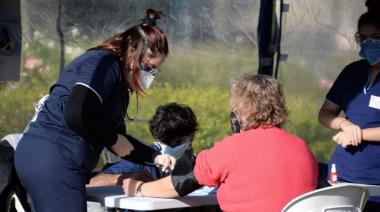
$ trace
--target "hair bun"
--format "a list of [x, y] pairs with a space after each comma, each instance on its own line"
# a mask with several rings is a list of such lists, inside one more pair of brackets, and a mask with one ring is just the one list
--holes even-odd
[[149, 9], [146, 11], [146, 15], [142, 20], [142, 26], [156, 26], [156, 20], [159, 19], [160, 19], [161, 12], [153, 10], [154, 9]]

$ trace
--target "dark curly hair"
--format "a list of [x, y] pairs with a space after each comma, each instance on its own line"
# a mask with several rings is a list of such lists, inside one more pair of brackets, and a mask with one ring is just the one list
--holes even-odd
[[153, 137], [158, 140], [168, 145], [175, 143], [181, 139], [186, 136], [192, 136], [196, 132], [198, 124], [194, 113], [191, 108], [185, 105], [181, 105], [176, 103], [170, 103], [158, 107], [154, 116], [149, 122], [150, 131]]

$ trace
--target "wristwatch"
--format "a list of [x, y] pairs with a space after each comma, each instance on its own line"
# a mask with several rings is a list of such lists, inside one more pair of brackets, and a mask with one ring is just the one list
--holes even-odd
[[141, 191], [142, 186], [144, 183], [145, 182], [141, 182], [138, 186], [135, 192], [135, 196], [140, 197], [144, 197], [144, 196]]

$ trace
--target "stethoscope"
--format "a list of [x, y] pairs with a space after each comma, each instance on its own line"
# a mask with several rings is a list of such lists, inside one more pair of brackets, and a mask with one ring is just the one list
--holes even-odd
[[372, 69], [371, 70], [371, 66], [369, 69], [367, 82], [364, 86], [363, 88], [363, 92], [366, 96], [368, 90], [370, 89], [376, 80], [378, 76], [376, 76], [376, 77], [372, 83], [370, 82]]
[[[148, 122], [148, 121], [144, 119], [138, 118], [139, 110], [139, 99], [137, 94], [136, 97], [136, 109], [135, 114], [132, 118], [129, 114], [128, 116], [128, 105], [125, 100], [126, 100], [127, 91], [126, 93], [125, 91], [124, 97], [125, 107], [125, 111], [123, 116], [124, 120], [124, 122], [139, 122], [143, 123]], [[130, 96], [131, 92], [129, 88], [128, 91], [128, 96]]]
[[130, 105], [126, 102], [127, 96], [128, 94], [128, 100], [131, 93], [131, 90], [129, 89], [127, 89], [127, 92], [124, 92], [124, 100], [125, 108], [123, 118], [124, 116], [124, 121], [127, 122], [131, 122], [136, 121], [139, 110], [139, 106], [138, 95], [136, 95], [136, 111], [134, 117], [131, 118], [128, 114], [128, 105]]

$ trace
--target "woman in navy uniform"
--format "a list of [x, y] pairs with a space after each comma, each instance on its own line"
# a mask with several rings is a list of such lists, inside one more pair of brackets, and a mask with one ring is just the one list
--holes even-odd
[[[339, 181], [356, 183], [380, 185], [380, 81], [379, 77], [380, 67], [380, 13], [376, 12], [367, 12], [362, 15], [358, 22], [358, 32], [356, 36], [357, 41], [361, 48], [359, 55], [365, 59], [351, 63], [345, 67], [336, 80], [327, 95], [325, 101], [320, 110], [319, 117], [319, 121], [325, 126], [329, 128], [339, 130], [333, 139], [338, 145], [329, 163], [329, 170], [331, 170], [331, 165], [336, 163], [336, 170]], [[365, 211], [380, 211], [380, 197], [370, 197]], [[341, 111], [345, 113], [345, 117], [339, 116]]]
[[142, 163], [146, 162], [162, 164], [164, 168], [174, 167], [175, 159], [166, 155], [158, 155], [153, 150], [126, 134], [124, 119], [129, 100], [129, 90], [141, 96], [149, 87], [158, 71], [157, 67], [163, 62], [168, 53], [168, 45], [166, 37], [162, 31], [156, 26], [155, 22], [159, 17], [159, 13], [149, 8], [141, 24], [134, 26], [122, 33], [117, 34], [81, 55], [66, 67], [50, 90], [50, 95], [34, 121], [30, 123], [29, 127], [16, 149], [15, 162], [17, 173], [31, 197], [36, 211], [40, 212], [63, 211], [67, 212], [86, 211], [85, 186], [89, 178], [89, 174], [96, 165], [103, 147], [107, 147], [117, 155], [133, 162]]

